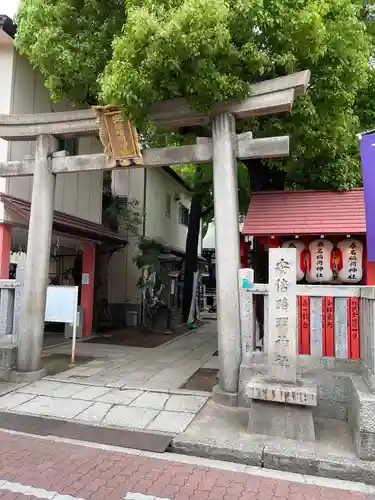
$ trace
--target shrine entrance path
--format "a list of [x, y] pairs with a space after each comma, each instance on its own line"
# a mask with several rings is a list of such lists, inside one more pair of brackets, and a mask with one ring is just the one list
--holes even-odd
[[[184, 431], [212, 396], [210, 392], [181, 389], [200, 368], [217, 365], [218, 358], [213, 355], [217, 349], [216, 321], [195, 330], [158, 347], [149, 349], [123, 346], [112, 346], [82, 342], [77, 344], [76, 355], [93, 360], [30, 384], [0, 384], [0, 428], [2, 419], [6, 420], [7, 415], [1, 416], [2, 411], [14, 415], [51, 419], [89, 426], [98, 426], [109, 429], [122, 429], [167, 434], [172, 437]], [[45, 350], [46, 359], [50, 356], [63, 356], [69, 354], [70, 345], [63, 345]], [[30, 432], [20, 420], [19, 426], [7, 424], [6, 429]], [[140, 449], [159, 451], [158, 447], [153, 446]], [[119, 443], [106, 437], [105, 443], [112, 444]], [[130, 442], [122, 442], [122, 446], [130, 446]]]
[[139, 452], [114, 447], [76, 442], [54, 438], [43, 438], [22, 434], [0, 431], [0, 499], [5, 500], [51, 499], [56, 500], [118, 500], [122, 499], [133, 500], [253, 500], [371, 500], [374, 489], [361, 484], [279, 472], [264, 469], [176, 455]]
[[[155, 390], [172, 390], [181, 388], [197, 370], [218, 361], [212, 357], [217, 350], [217, 324], [214, 320], [197, 329], [182, 335], [154, 348], [102, 344], [91, 341], [77, 343], [76, 352], [78, 356], [91, 357], [95, 360], [82, 366], [68, 370], [49, 378], [51, 380], [63, 382], [75, 382], [116, 388], [125, 387]], [[53, 354], [68, 354], [72, 351], [70, 343], [44, 350], [44, 355]]]

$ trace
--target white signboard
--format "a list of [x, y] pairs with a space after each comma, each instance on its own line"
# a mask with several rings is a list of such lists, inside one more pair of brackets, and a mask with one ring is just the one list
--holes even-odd
[[71, 364], [74, 365], [75, 361], [76, 335], [78, 310], [78, 294], [79, 288], [76, 286], [48, 286], [47, 290], [47, 294], [45, 314], [45, 322], [69, 323], [73, 325], [72, 351], [71, 360]]
[[49, 286], [47, 290], [47, 295], [45, 315], [45, 321], [49, 322], [68, 323], [73, 324], [77, 315], [78, 295], [78, 287], [70, 286]]

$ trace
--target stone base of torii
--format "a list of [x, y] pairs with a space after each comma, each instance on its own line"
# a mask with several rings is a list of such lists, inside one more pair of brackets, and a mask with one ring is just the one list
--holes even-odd
[[[146, 149], [142, 152], [144, 161], [143, 168], [188, 163], [213, 163], [214, 205], [215, 209], [219, 364], [220, 368], [219, 385], [215, 392], [218, 401], [227, 404], [236, 404], [241, 356], [241, 342], [238, 276], [240, 265], [238, 222], [237, 159], [249, 159], [285, 156], [289, 154], [289, 137], [279, 137], [253, 140], [251, 132], [235, 135], [235, 119], [286, 112], [290, 112], [295, 98], [305, 93], [310, 79], [310, 71], [305, 71], [253, 84], [251, 96], [241, 102], [215, 106], [209, 114], [203, 114], [194, 110], [182, 99], [155, 104], [150, 111], [151, 119], [160, 131], [212, 123], [212, 139], [199, 139], [195, 145], [157, 149]], [[57, 151], [56, 137], [98, 135], [98, 124], [94, 111], [90, 110], [30, 115], [0, 115], [0, 138], [10, 141], [25, 141], [36, 140], [36, 158], [12, 162], [0, 163], [0, 177], [9, 177], [34, 175], [33, 189], [28, 241], [24, 293], [19, 330], [17, 362], [17, 376], [30, 380], [42, 377], [42, 354], [45, 310], [56, 176], [60, 173], [107, 169], [104, 154], [96, 154], [71, 157]]]

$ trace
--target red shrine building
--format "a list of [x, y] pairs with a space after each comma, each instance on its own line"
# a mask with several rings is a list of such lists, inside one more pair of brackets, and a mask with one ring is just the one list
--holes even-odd
[[[375, 285], [375, 263], [367, 261], [366, 242], [366, 221], [363, 189], [355, 189], [348, 191], [272, 191], [256, 192], [252, 196], [248, 212], [243, 226], [241, 238], [241, 267], [249, 267], [248, 252], [248, 239], [252, 236], [259, 247], [267, 253], [269, 248], [281, 247], [296, 248], [298, 265], [296, 278], [298, 284], [313, 285], [347, 286], [352, 285]], [[355, 297], [347, 297], [347, 315], [348, 347], [352, 358], [359, 357], [359, 299]], [[333, 297], [326, 296], [322, 301], [323, 345], [323, 356], [333, 356], [335, 320]], [[299, 325], [299, 354], [310, 354], [310, 326], [311, 316], [310, 297], [298, 296]], [[255, 268], [255, 282], [261, 282]]]

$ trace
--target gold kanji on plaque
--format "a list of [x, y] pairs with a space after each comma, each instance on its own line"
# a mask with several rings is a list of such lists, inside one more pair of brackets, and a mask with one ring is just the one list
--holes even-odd
[[143, 165], [143, 161], [140, 142], [137, 131], [130, 120], [125, 118], [123, 109], [121, 107], [109, 106], [94, 106], [94, 110], [98, 118], [99, 124], [99, 131], [100, 139], [103, 145], [107, 163], [109, 168], [118, 167], [125, 167], [135, 165]]

